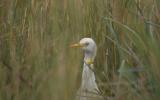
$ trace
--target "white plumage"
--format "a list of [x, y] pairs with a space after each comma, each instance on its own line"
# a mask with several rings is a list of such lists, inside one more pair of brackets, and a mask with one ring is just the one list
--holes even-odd
[[76, 100], [102, 100], [102, 97], [98, 95], [99, 90], [95, 80], [95, 75], [93, 71], [94, 70], [93, 67], [93, 63], [96, 56], [97, 48], [96, 44], [93, 39], [89, 38], [85, 38], [81, 39], [79, 43], [71, 45], [71, 47], [81, 47], [84, 52], [84, 61], [82, 75], [82, 79], [81, 86], [77, 93]]

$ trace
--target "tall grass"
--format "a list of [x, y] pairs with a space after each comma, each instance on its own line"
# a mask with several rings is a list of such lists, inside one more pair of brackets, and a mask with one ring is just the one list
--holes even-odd
[[92, 37], [96, 42], [98, 46], [98, 51], [95, 64], [97, 83], [101, 91], [101, 95], [105, 97], [109, 97], [113, 96], [116, 100], [156, 100], [160, 99], [160, 73], [160, 60], [160, 44], [159, 46], [160, 38], [160, 1], [158, 0], [79, 0], [1, 0], [0, 3], [0, 81], [0, 99], [5, 100], [73, 100], [80, 83], [82, 64], [82, 52], [78, 50], [72, 50], [68, 47], [70, 43], [77, 42], [84, 37]]

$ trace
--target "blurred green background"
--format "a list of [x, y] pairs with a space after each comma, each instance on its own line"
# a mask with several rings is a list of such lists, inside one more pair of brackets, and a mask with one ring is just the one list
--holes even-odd
[[82, 62], [83, 55], [81, 51], [77, 49], [72, 50], [69, 46], [72, 43], [78, 42], [82, 37], [92, 37], [96, 42], [98, 46], [98, 51], [95, 64], [97, 83], [101, 91], [101, 95], [105, 97], [110, 96], [114, 96], [116, 100], [160, 100], [160, 29], [160, 0], [0, 0], [0, 100], [73, 100], [81, 80]]

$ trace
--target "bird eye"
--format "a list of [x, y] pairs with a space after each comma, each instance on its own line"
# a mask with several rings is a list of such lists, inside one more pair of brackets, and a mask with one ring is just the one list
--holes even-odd
[[89, 42], [86, 42], [85, 45], [88, 46], [89, 44]]

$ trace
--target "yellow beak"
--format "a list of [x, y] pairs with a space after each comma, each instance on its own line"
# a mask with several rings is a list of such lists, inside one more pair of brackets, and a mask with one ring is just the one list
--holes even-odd
[[84, 45], [77, 43], [76, 44], [72, 44], [69, 46], [73, 48], [74, 47], [83, 47]]

